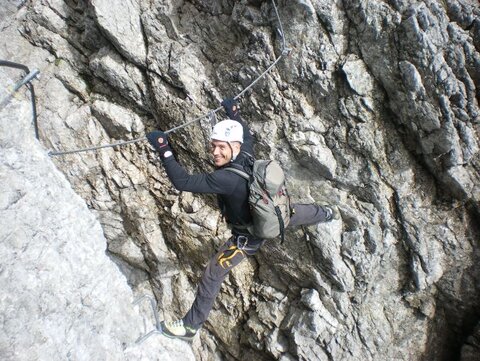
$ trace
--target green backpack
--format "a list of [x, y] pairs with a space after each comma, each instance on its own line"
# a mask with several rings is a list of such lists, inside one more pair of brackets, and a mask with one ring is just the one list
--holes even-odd
[[233, 167], [228, 167], [224, 169], [233, 172], [248, 180], [249, 184], [249, 202], [252, 219], [252, 224], [247, 227], [250, 233], [258, 238], [267, 239], [275, 238], [281, 236], [282, 242], [284, 239], [284, 232], [290, 221], [291, 210], [290, 205], [290, 199], [285, 184], [285, 175], [278, 162], [271, 160], [256, 160], [253, 164], [253, 170], [251, 176], [243, 170]]

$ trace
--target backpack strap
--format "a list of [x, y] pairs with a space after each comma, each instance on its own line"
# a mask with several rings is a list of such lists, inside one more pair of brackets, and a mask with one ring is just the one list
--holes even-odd
[[231, 167], [226, 167], [225, 170], [232, 172], [238, 175], [247, 180], [250, 180], [250, 175], [249, 175], [244, 171], [237, 168]]
[[283, 244], [285, 240], [285, 226], [281, 213], [280, 209], [277, 205], [275, 208], [275, 213], [276, 213], [279, 224], [280, 230], [281, 240], [281, 244]]
[[[246, 171], [244, 171], [242, 166], [237, 164], [232, 164], [228, 167], [225, 167], [224, 169], [240, 176], [245, 179], [248, 183], [248, 185], [250, 185], [251, 177]], [[239, 219], [237, 220], [242, 224], [241, 228], [248, 230], [249, 226], [250, 225], [246, 224]], [[234, 226], [238, 228], [238, 225]]]

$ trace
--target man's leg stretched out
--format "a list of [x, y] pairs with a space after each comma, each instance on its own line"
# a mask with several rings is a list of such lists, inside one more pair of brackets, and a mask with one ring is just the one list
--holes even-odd
[[300, 226], [303, 225], [312, 225], [323, 222], [328, 222], [332, 220], [335, 216], [334, 212], [332, 208], [328, 206], [322, 206], [315, 204], [292, 204], [293, 212], [288, 227]]
[[243, 243], [237, 245], [238, 235], [229, 239], [210, 260], [199, 283], [196, 297], [190, 309], [182, 320], [170, 322], [162, 322], [163, 335], [179, 338], [187, 340], [191, 340], [199, 329], [207, 319], [216, 298], [219, 292], [224, 279], [229, 272], [249, 255], [253, 255], [264, 241], [250, 237], [246, 245], [244, 243], [246, 237], [243, 238]]

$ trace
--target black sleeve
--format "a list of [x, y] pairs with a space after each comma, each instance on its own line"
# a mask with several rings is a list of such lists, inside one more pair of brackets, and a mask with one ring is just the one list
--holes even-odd
[[186, 171], [176, 160], [173, 155], [164, 159], [163, 162], [165, 169], [170, 180], [177, 190], [198, 193], [231, 194], [234, 190], [239, 179], [234, 173], [223, 170], [217, 170], [211, 173], [203, 173], [190, 175]]
[[241, 151], [247, 152], [249, 154], [253, 156], [254, 156], [254, 151], [253, 146], [254, 142], [254, 138], [249, 129], [246, 123], [241, 117], [239, 113], [237, 113], [236, 117], [235, 115], [235, 120], [239, 122], [242, 125], [243, 129], [243, 143], [241, 147]]
[[237, 121], [242, 125], [243, 129], [243, 143], [241, 149], [241, 151], [245, 152], [249, 154], [254, 158], [254, 138], [249, 129], [246, 123], [242, 118], [240, 114], [240, 110], [235, 111], [234, 113], [233, 109], [229, 111], [226, 107], [225, 110], [229, 118]]

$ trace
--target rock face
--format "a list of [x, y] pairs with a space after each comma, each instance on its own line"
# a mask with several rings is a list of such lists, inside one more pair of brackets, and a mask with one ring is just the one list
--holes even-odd
[[1, 238], [0, 251], [2, 262], [0, 269], [0, 286], [2, 290], [0, 301], [2, 327], [0, 333], [0, 356], [2, 360], [137, 360], [141, 359], [162, 360], [194, 359], [193, 353], [180, 342], [173, 343], [165, 338], [150, 339], [138, 346], [134, 341], [154, 327], [154, 318], [151, 311], [150, 320], [138, 312], [138, 308], [133, 305], [134, 297], [125, 277], [105, 253], [106, 241], [100, 224], [86, 206], [84, 201], [74, 193], [65, 177], [58, 171], [31, 132], [31, 111], [29, 102], [14, 100], [11, 105], [2, 110], [2, 122], [15, 126], [2, 126], [0, 134], [0, 179], [3, 187], [0, 200]]
[[[101, 225], [80, 196], [76, 194], [65, 177], [55, 166], [41, 144], [35, 139], [32, 123], [32, 112], [28, 93], [21, 89], [0, 112], [0, 179], [2, 186], [0, 194], [0, 287], [2, 291], [0, 298], [0, 360], [34, 360], [194, 360], [193, 351], [181, 341], [172, 341], [163, 337], [152, 337], [138, 345], [137, 339], [155, 328], [155, 319], [148, 303], [132, 304], [139, 294], [135, 295], [119, 268], [106, 253], [107, 242]], [[0, 71], [0, 83], [6, 86], [0, 90], [0, 101], [4, 99], [20, 72], [2, 67]], [[35, 52], [36, 57], [42, 52]]]
[[[304, 0], [277, 2], [289, 54], [243, 98], [242, 113], [256, 136], [258, 157], [279, 159], [286, 171], [293, 200], [335, 204], [341, 217], [331, 223], [289, 231], [285, 242], [268, 241], [259, 254], [239, 266], [229, 276], [206, 325], [193, 347], [198, 359], [258, 360], [479, 360], [478, 327], [480, 320], [480, 243], [480, 124], [479, 107], [480, 61], [480, 5], [475, 1], [457, 0], [340, 1]], [[36, 84], [41, 127], [40, 140], [45, 149], [67, 150], [139, 138], [155, 128], [170, 129], [218, 107], [222, 97], [238, 94], [271, 64], [280, 51], [279, 25], [270, 1], [128, 1], [33, 2], [16, 9], [12, 1], [1, 31], [16, 42], [1, 40], [2, 57], [41, 69], [42, 77]], [[145, 141], [131, 145], [51, 158], [100, 222], [110, 251], [135, 292], [152, 288], [165, 318], [179, 318], [189, 307], [204, 264], [228, 235], [212, 197], [178, 192], [172, 188], [157, 158]], [[202, 120], [170, 135], [177, 157], [190, 173], [213, 169], [205, 146], [211, 122]]]

